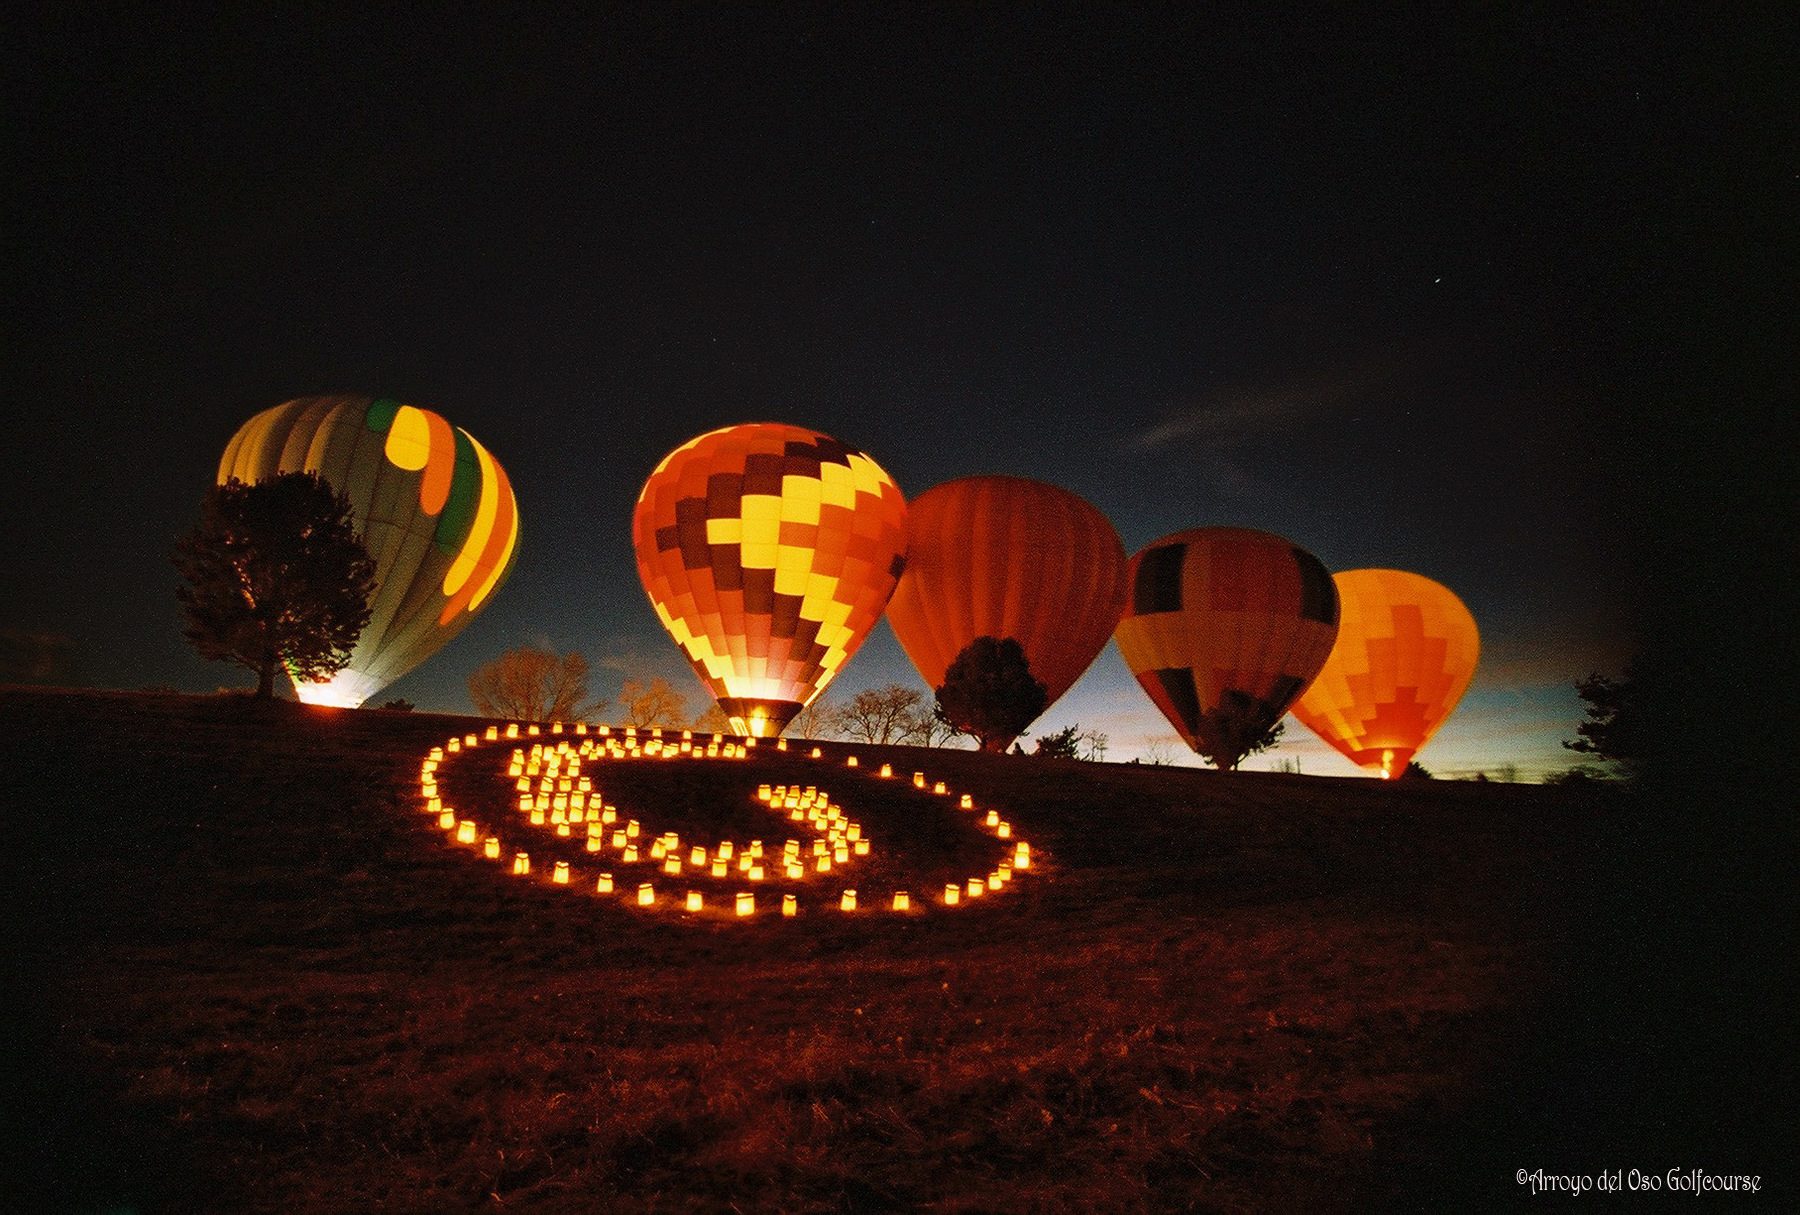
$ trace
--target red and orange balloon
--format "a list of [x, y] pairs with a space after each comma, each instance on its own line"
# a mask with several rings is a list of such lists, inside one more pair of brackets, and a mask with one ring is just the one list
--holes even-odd
[[1428, 578], [1398, 570], [1359, 569], [1333, 575], [1342, 609], [1338, 639], [1317, 678], [1293, 707], [1295, 717], [1357, 765], [1377, 770], [1383, 778], [1398, 776], [1453, 710], [1471, 681], [1479, 659], [1479, 634], [1472, 614], [1454, 593]]
[[888, 622], [928, 687], [938, 688], [958, 654], [978, 637], [1013, 638], [1021, 645], [1031, 671], [1054, 703], [1080, 676], [1106, 644], [1124, 607], [1127, 556], [1112, 523], [1085, 499], [1051, 484], [1010, 476], [976, 476], [941, 484], [918, 496], [907, 508], [907, 563], [887, 610]]
[[1115, 634], [1122, 656], [1148, 695], [1194, 751], [1210, 758], [1233, 755], [1233, 736], [1262, 734], [1275, 725], [1324, 664], [1338, 632], [1339, 604], [1331, 577], [1316, 557], [1281, 537], [1247, 528], [1194, 528], [1159, 539], [1133, 557], [1129, 569], [1130, 601]]
[[633, 539], [641, 578], [651, 604], [738, 732], [754, 736], [775, 736], [798, 711], [818, 695], [858, 648], [887, 603], [904, 564], [907, 507], [897, 483], [869, 457], [824, 434], [777, 422], [730, 426], [697, 437], [666, 456], [644, 485], [633, 516]]

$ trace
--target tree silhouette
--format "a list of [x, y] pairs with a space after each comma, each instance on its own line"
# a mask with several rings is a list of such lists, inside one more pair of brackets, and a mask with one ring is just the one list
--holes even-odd
[[946, 672], [944, 684], [936, 690], [936, 717], [961, 733], [975, 737], [984, 751], [1003, 752], [1048, 706], [1047, 688], [1032, 675], [1020, 644], [1014, 638], [977, 637], [959, 653]]
[[923, 693], [896, 683], [880, 688], [863, 689], [839, 710], [835, 727], [848, 739], [874, 744], [906, 743], [916, 741]]
[[733, 733], [729, 717], [716, 702], [710, 705], [688, 726], [696, 735], [707, 734], [729, 734]]
[[647, 684], [635, 678], [625, 680], [619, 695], [619, 702], [625, 713], [625, 724], [640, 729], [657, 728], [686, 728], [685, 697], [675, 691], [664, 677], [654, 677]]
[[580, 720], [601, 713], [609, 703], [603, 699], [587, 704], [589, 663], [581, 653], [572, 651], [562, 656], [529, 646], [508, 651], [477, 669], [468, 680], [469, 697], [480, 715], [526, 721]]
[[1058, 732], [1038, 737], [1034, 742], [1033, 755], [1051, 758], [1076, 759], [1080, 758], [1080, 739], [1081, 733], [1079, 725], [1072, 725]]
[[376, 568], [355, 531], [349, 500], [312, 472], [283, 473], [249, 485], [234, 478], [207, 491], [196, 526], [178, 541], [173, 560], [185, 583], [176, 592], [187, 621], [184, 633], [204, 659], [237, 662], [258, 674], [257, 697], [272, 697], [276, 673], [284, 667], [298, 683], [326, 679], [344, 667], [369, 617]]
[[1628, 670], [1624, 676], [1616, 680], [1594, 673], [1576, 685], [1577, 692], [1587, 704], [1587, 720], [1577, 725], [1577, 739], [1562, 741], [1565, 748], [1618, 764], [1628, 771], [1644, 755], [1646, 748], [1641, 725], [1633, 671]]
[[1278, 745], [1285, 728], [1281, 709], [1272, 710], [1268, 704], [1236, 689], [1227, 689], [1222, 693], [1220, 705], [1201, 714], [1197, 732], [1196, 751], [1220, 770], [1236, 770], [1244, 758], [1266, 751]]
[[841, 714], [839, 708], [823, 696], [819, 696], [799, 711], [790, 721], [787, 731], [790, 735], [806, 739], [821, 739], [833, 737], [840, 729]]

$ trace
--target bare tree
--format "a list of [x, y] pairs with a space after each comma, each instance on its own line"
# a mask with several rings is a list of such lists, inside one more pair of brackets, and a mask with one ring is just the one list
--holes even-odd
[[509, 718], [522, 721], [574, 720], [600, 713], [608, 703], [603, 699], [586, 705], [588, 664], [584, 656], [574, 650], [561, 656], [547, 650], [526, 647], [511, 650], [477, 669], [468, 681], [469, 695], [478, 713], [485, 716]]
[[647, 684], [635, 678], [625, 680], [619, 694], [619, 703], [625, 714], [625, 724], [642, 729], [659, 727], [668, 728], [686, 728], [686, 698], [674, 690], [663, 677], [654, 677]]
[[1157, 766], [1173, 766], [1178, 758], [1180, 739], [1168, 736], [1161, 736], [1147, 740], [1144, 747], [1144, 762]]
[[953, 740], [963, 736], [963, 732], [937, 716], [932, 705], [923, 703], [912, 715], [907, 731], [898, 741], [930, 747], [945, 747]]
[[1080, 759], [1092, 762], [1103, 762], [1109, 743], [1109, 736], [1096, 728], [1089, 728], [1079, 732], [1076, 737]]
[[848, 739], [874, 744], [901, 743], [916, 740], [918, 726], [917, 717], [924, 698], [922, 692], [896, 684], [861, 691], [839, 711], [838, 729]]
[[839, 732], [840, 709], [821, 695], [799, 711], [789, 723], [788, 733], [808, 740], [831, 738]]
[[697, 717], [689, 728], [697, 734], [728, 734], [733, 732], [729, 718], [715, 700], [699, 717]]

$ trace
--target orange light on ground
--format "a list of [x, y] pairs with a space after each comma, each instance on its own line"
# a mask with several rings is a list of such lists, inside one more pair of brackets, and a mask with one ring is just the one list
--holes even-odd
[[500, 841], [497, 837], [490, 836], [484, 840], [484, 854], [487, 859], [499, 859], [501, 850]]
[[954, 906], [960, 902], [961, 894], [961, 889], [959, 885], [952, 883], [946, 885], [944, 895], [944, 903], [948, 906]]
[[847, 889], [842, 892], [840, 900], [840, 911], [855, 911], [857, 906], [857, 898], [855, 889]]
[[979, 878], [970, 878], [967, 883], [967, 894], [971, 897], [981, 897], [986, 891], [985, 884], [983, 880]]
[[655, 893], [651, 883], [641, 883], [638, 889], [637, 901], [639, 906], [653, 906], [655, 901]]
[[797, 896], [793, 894], [784, 894], [782, 905], [782, 915], [788, 917], [794, 917], [797, 913]]
[[611, 894], [614, 889], [614, 882], [612, 873], [602, 873], [598, 875], [596, 886], [596, 892], [602, 894]]
[[517, 876], [527, 876], [530, 872], [530, 860], [527, 852], [516, 852], [513, 862], [512, 873]]
[[902, 912], [910, 910], [910, 900], [908, 892], [904, 891], [896, 891], [893, 897], [893, 910]]
[[552, 875], [552, 883], [560, 885], [568, 885], [570, 878], [570, 868], [568, 862], [558, 860], [556, 864]]
[[853, 755], [847, 757], [846, 766], [852, 768], [858, 767], [859, 762], [857, 756]]
[[755, 900], [753, 892], [738, 892], [735, 897], [735, 913], [739, 916], [748, 916], [754, 913], [755, 907]]
[[476, 823], [470, 820], [464, 820], [458, 823], [456, 841], [461, 844], [471, 844], [475, 842], [476, 836]]
[[690, 912], [697, 912], [703, 910], [703, 901], [702, 892], [695, 890], [690, 890], [686, 892], [685, 909]]

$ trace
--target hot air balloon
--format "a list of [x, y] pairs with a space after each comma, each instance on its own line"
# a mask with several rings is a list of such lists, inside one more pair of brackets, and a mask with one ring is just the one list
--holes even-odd
[[771, 737], [818, 695], [858, 647], [883, 610], [904, 567], [906, 503], [895, 481], [868, 456], [818, 432], [775, 422], [730, 426], [697, 437], [666, 456], [646, 482], [633, 513], [633, 537], [642, 583], [659, 617], [739, 733]]
[[232, 477], [250, 483], [284, 472], [315, 472], [350, 500], [357, 528], [377, 568], [371, 618], [344, 668], [328, 681], [296, 685], [296, 696], [308, 703], [354, 707], [423, 661], [456, 635], [491, 598], [510, 573], [517, 549], [519, 518], [513, 491], [501, 466], [472, 436], [429, 410], [363, 395], [299, 398], [255, 415], [231, 438], [217, 471], [220, 484]]
[[1293, 707], [1295, 717], [1357, 765], [1377, 769], [1384, 778], [1401, 775], [1413, 756], [1450, 714], [1472, 679], [1479, 658], [1479, 636], [1473, 616], [1453, 592], [1428, 578], [1397, 570], [1359, 569], [1333, 575], [1342, 608], [1338, 639], [1318, 676]]
[[908, 505], [906, 566], [887, 609], [887, 618], [905, 651], [929, 687], [939, 688], [957, 656], [979, 636], [1017, 640], [1033, 675], [1044, 687], [1052, 703], [1080, 677], [1109, 639], [1124, 607], [1127, 556], [1112, 523], [1085, 499], [1051, 484], [1010, 476], [978, 476], [948, 482], [926, 491]]
[[1115, 634], [1122, 655], [1142, 687], [1191, 748], [1223, 768], [1233, 768], [1271, 730], [1323, 665], [1337, 635], [1339, 609], [1332, 579], [1318, 559], [1282, 537], [1249, 529], [1217, 527], [1185, 530], [1156, 541], [1132, 558], [1129, 575], [1132, 596]]

